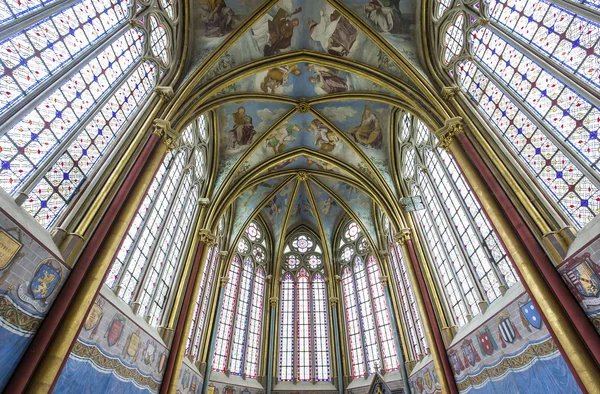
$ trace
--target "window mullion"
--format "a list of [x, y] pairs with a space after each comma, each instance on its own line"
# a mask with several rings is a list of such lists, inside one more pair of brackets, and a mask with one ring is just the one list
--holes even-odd
[[[40, 92], [52, 92], [56, 90], [68, 80], [80, 71], [81, 67], [96, 58], [100, 53], [106, 49], [119, 37], [131, 29], [126, 21], [122, 21], [108, 34], [98, 40], [85, 49], [70, 62], [37, 86], [21, 100], [6, 111], [0, 117], [0, 137], [9, 131], [41, 103], [47, 99], [48, 94], [37, 94]], [[132, 66], [136, 65], [135, 61]]]
[[[173, 212], [169, 210], [169, 211], [162, 220], [160, 226], [158, 233], [155, 237], [147, 257], [146, 262], [140, 276], [140, 278], [136, 284], [135, 295], [132, 299], [133, 300], [132, 304], [140, 304], [141, 290], [148, 279], [147, 279], [149, 268], [153, 265], [151, 264], [155, 258], [156, 251], [161, 240], [167, 223]], [[180, 188], [183, 183], [183, 179], [182, 178], [167, 205], [167, 207], [171, 208], [176, 198]], [[177, 153], [181, 155], [181, 152]]]
[[[373, 319], [376, 332], [377, 345], [379, 350], [379, 359], [381, 363], [380, 370], [385, 371], [386, 368], [385, 363], [385, 357], [383, 353], [383, 346], [380, 329], [377, 318], [377, 310], [375, 307], [373, 293], [373, 287], [377, 285], [371, 281], [368, 264], [368, 254], [365, 260], [365, 269], [366, 279], [369, 288], [368, 291], [370, 302], [371, 307], [373, 315]], [[387, 305], [387, 301], [385, 304]]]
[[[25, 201], [28, 195], [37, 184], [47, 173], [70, 145], [79, 135], [83, 129], [87, 127], [89, 123], [97, 114], [112, 96], [112, 93], [104, 95], [95, 105], [95, 108], [79, 120], [78, 125], [73, 128], [63, 140], [56, 145], [53, 149], [39, 164], [31, 176], [26, 179], [14, 193], [17, 197], [16, 201], [21, 204]], [[112, 92], [117, 91], [139, 67], [143, 63], [142, 59], [138, 59], [137, 61], [133, 62], [127, 71], [118, 78], [120, 79], [111, 89]], [[47, 98], [44, 95], [43, 99]], [[20, 121], [20, 118], [15, 121]]]
[[[157, 279], [157, 283], [152, 292], [152, 294], [148, 302], [148, 306], [146, 312], [146, 317], [149, 315], [152, 304], [155, 299], [161, 281], [167, 266], [167, 261], [176, 242], [171, 242], [168, 247], [165, 253], [165, 261], [161, 268]], [[176, 223], [181, 223], [182, 217], [185, 213], [186, 207], [192, 194], [193, 186], [188, 191], [185, 199], [181, 207], [181, 212], [179, 212]], [[170, 206], [171, 209], [179, 194], [182, 190], [186, 180], [182, 179], [175, 194], [175, 197]], [[161, 238], [163, 237], [166, 225], [173, 214], [172, 209], [165, 220], [165, 226], [162, 226], [161, 233]], [[171, 238], [172, 239], [176, 239], [176, 235], [182, 230], [177, 224]], [[159, 242], [157, 242], [152, 253], [152, 259], [155, 259], [156, 249]], [[145, 282], [149, 280], [147, 273], [146, 275]], [[144, 282], [143, 287], [149, 285], [149, 283], [145, 283]], [[182, 249], [182, 252], [185, 248], [185, 243]], [[177, 260], [181, 259], [181, 253]], [[184, 237], [184, 243], [187, 238], [188, 237]]]
[[240, 300], [239, 295], [241, 291], [241, 285], [243, 281], [243, 277], [246, 270], [245, 265], [245, 260], [240, 255], [240, 270], [236, 286], [238, 296], [235, 303], [234, 308], [232, 315], [232, 321], [229, 336], [230, 340], [227, 344], [227, 355], [225, 361], [225, 370], [229, 373], [231, 372], [230, 367], [231, 355], [231, 351], [234, 340], [233, 338], [235, 334], [236, 326], [239, 314]]
[[[369, 359], [367, 347], [367, 340], [365, 332], [363, 328], [363, 324], [365, 317], [362, 310], [360, 300], [358, 296], [358, 284], [356, 280], [356, 272], [354, 266], [351, 272], [352, 276], [352, 279], [354, 283], [354, 287], [356, 294], [356, 305], [358, 313], [360, 320], [358, 323], [360, 330], [363, 343], [363, 353], [365, 358], [364, 367], [364, 374], [369, 374], [369, 364], [368, 359]], [[365, 271], [365, 275], [367, 274], [366, 270], [366, 266], [363, 264]]]
[[[127, 255], [117, 276], [114, 287], [114, 293], [118, 295], [119, 293], [123, 278], [123, 273], [127, 270], [135, 251], [138, 246], [147, 223], [161, 195], [163, 189], [167, 183], [170, 174], [175, 167], [177, 159], [177, 155], [174, 153], [164, 174], [162, 182], [158, 185], [158, 189], [155, 194], [155, 197], [148, 208], [145, 216], [141, 222], [129, 249], [129, 253]], [[128, 225], [131, 226], [132, 222]]]
[[572, 146], [564, 140], [562, 136], [557, 136], [553, 131], [548, 129], [544, 121], [538, 118], [540, 117], [531, 111], [528, 106], [522, 105], [522, 99], [518, 97], [511, 89], [507, 89], [505, 82], [501, 81], [493, 72], [489, 72], [488, 66], [482, 63], [481, 60], [474, 56], [473, 62], [476, 64], [478, 69], [503, 93], [510, 98], [512, 104], [519, 108], [536, 127], [550, 140], [560, 148], [559, 150], [571, 161], [594, 186], [600, 189], [600, 173], [589, 168], [593, 165], [584, 161], [582, 155], [576, 152]]
[[[462, 245], [464, 244], [454, 222], [440, 193], [438, 188], [433, 187], [434, 183], [431, 175], [429, 171], [426, 171], [425, 174], [439, 204], [451, 232], [453, 234], [456, 248], [464, 260], [468, 275], [471, 279], [473, 284], [477, 290], [479, 301], [489, 302], [484, 290], [476, 273], [473, 262]], [[459, 196], [458, 200], [463, 200]]]
[[[411, 320], [414, 327], [416, 343], [414, 344], [419, 350], [421, 354], [425, 354], [422, 349], [417, 329], [417, 320], [412, 311], [410, 299], [408, 295], [409, 285], [404, 282], [400, 259], [395, 244], [391, 244], [390, 259], [392, 260], [392, 264], [396, 264], [397, 275], [396, 273], [398, 279], [395, 286], [396, 292], [399, 296], [399, 302], [401, 306], [402, 304], [403, 293], [406, 300], [406, 308], [399, 308], [401, 314], [400, 319], [403, 320], [406, 327], [405, 331], [409, 331], [408, 326], [408, 321]], [[410, 332], [406, 332], [405, 336], [408, 340], [410, 344], [413, 340], [411, 337]]]
[[[440, 234], [438, 226], [437, 226], [430, 209], [429, 204], [425, 204], [425, 209], [426, 213], [429, 217], [433, 231], [434, 231], [438, 239], [440, 248], [443, 252], [450, 272], [451, 273], [455, 283], [455, 287], [458, 289], [460, 297], [465, 308], [465, 310], [469, 316], [472, 316], [472, 311], [470, 307], [468, 307], [468, 302], [460, 281], [458, 277], [448, 250], [447, 249], [446, 244]], [[452, 311], [452, 315], [456, 315], [452, 305], [449, 306]], [[445, 287], [442, 280], [442, 288], [446, 288]], [[446, 219], [446, 223], [448, 226], [447, 219]], [[420, 186], [419, 189], [422, 190]]]
[[[240, 345], [241, 349], [246, 349], [248, 343], [247, 338], [248, 340], [249, 321], [251, 316], [252, 308], [253, 293], [254, 289], [256, 276], [256, 272], [257, 268], [252, 260], [252, 275], [249, 281], [249, 285], [247, 303], [247, 307], [246, 316], [242, 318], [245, 320], [244, 329], [243, 341]], [[243, 351], [241, 355], [240, 364], [240, 374], [245, 374], [245, 364], [247, 351]], [[235, 324], [234, 329], [235, 331]], [[237, 321], [237, 315], [236, 318]]]
[[[439, 164], [439, 168], [441, 168], [449, 182], [449, 183], [457, 198], [464, 212], [466, 217], [476, 236], [489, 262], [500, 285], [506, 286], [507, 289], [508, 286], [504, 277], [500, 272], [487, 244], [476, 223], [460, 192], [457, 187], [455, 182], [452, 181], [452, 177], [446, 166], [442, 165], [443, 161], [437, 149], [433, 149], [432, 152], [435, 156]], [[483, 208], [479, 207], [483, 214]], [[476, 282], [480, 285], [479, 281]], [[484, 290], [483, 294], [485, 294]]]
[[[524, 45], [521, 41], [514, 38], [507, 32], [505, 27], [500, 24], [490, 23], [486, 27], [514, 47], [524, 55], [541, 65], [554, 76], [563, 81], [568, 81], [573, 83], [568, 84], [568, 88], [572, 89], [587, 100], [596, 108], [600, 108], [600, 96], [597, 89], [589, 89], [590, 86], [588, 81], [584, 81], [579, 77], [570, 75], [573, 73], [566, 70], [561, 65], [556, 65], [550, 60], [531, 50], [529, 46]], [[573, 25], [574, 19], [571, 23]]]
[[81, 1], [82, 0], [64, 0], [55, 2], [47, 6], [42, 7], [36, 10], [16, 18], [4, 24], [0, 25], [0, 42], [30, 27], [47, 18], [68, 8]]

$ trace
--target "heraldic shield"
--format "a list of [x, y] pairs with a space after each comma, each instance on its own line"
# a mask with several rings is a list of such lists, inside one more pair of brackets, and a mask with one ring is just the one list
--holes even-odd
[[492, 355], [497, 346], [490, 331], [487, 326], [477, 334], [477, 336], [482, 352], [488, 355]]
[[531, 300], [530, 300], [524, 304], [519, 303], [520, 310], [525, 318], [529, 324], [539, 330], [542, 326], [542, 320], [540, 315], [535, 306]]
[[124, 317], [116, 314], [113, 319], [105, 336], [107, 340], [109, 346], [114, 346], [119, 340], [121, 338], [126, 321]]
[[574, 261], [575, 264], [570, 267], [566, 272], [566, 278], [575, 289], [579, 293], [584, 297], [592, 298], [596, 298], [600, 296], [600, 269], [599, 265], [594, 263], [590, 258], [589, 253], [585, 253], [582, 257], [580, 261]]
[[38, 266], [30, 284], [30, 289], [34, 298], [38, 300], [43, 300], [49, 297], [53, 292], [60, 281], [61, 277], [61, 270], [60, 266], [56, 261], [49, 259]]

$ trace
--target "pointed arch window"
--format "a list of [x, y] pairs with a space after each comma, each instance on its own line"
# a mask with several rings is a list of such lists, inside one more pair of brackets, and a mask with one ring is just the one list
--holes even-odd
[[393, 277], [395, 283], [394, 287], [400, 301], [400, 305], [402, 310], [402, 318], [409, 343], [410, 343], [410, 354], [407, 355], [410, 361], [421, 360], [423, 356], [428, 355], [428, 344], [425, 335], [413, 290], [412, 284], [409, 279], [406, 263], [401, 246], [396, 240], [396, 234], [390, 226], [389, 219], [382, 212], [383, 233], [388, 238], [389, 252], [389, 260]]
[[[153, 87], [163, 79], [173, 56], [173, 35], [177, 24], [159, 6], [138, 4], [136, 0], [28, 1], [0, 0], [0, 187], [10, 194], [45, 227], [55, 224], [57, 218], [73, 200], [76, 194], [99, 170], [106, 157], [111, 155], [150, 96]], [[22, 29], [26, 16], [28, 28]]]
[[216, 285], [220, 258], [219, 245], [223, 243], [223, 238], [226, 236], [225, 231], [225, 218], [222, 218], [219, 222], [217, 230], [217, 243], [211, 246], [207, 255], [205, 268], [201, 275], [198, 296], [196, 300], [195, 307], [186, 347], [186, 355], [191, 362], [196, 365], [201, 361], [202, 344], [209, 341], [209, 331], [207, 323], [207, 315], [215, 299]]
[[394, 342], [393, 331], [378, 264], [372, 253], [368, 240], [356, 222], [350, 220], [342, 229], [338, 243], [339, 247], [337, 253], [340, 264], [342, 291], [345, 310], [347, 332], [350, 350], [350, 362], [354, 378], [364, 377], [380, 371], [389, 371], [398, 369], [397, 349]]
[[229, 280], [225, 288], [223, 305], [217, 333], [215, 352], [212, 366], [212, 370], [253, 378], [258, 377], [258, 368], [263, 317], [267, 267], [269, 260], [267, 252], [269, 248], [264, 230], [257, 222], [253, 221], [248, 226], [239, 241], [236, 253], [233, 258], [229, 272]]
[[169, 303], [170, 290], [178, 274], [180, 264], [185, 255], [184, 251], [191, 240], [192, 223], [197, 213], [198, 200], [204, 191], [204, 180], [196, 175], [200, 173], [205, 174], [207, 169], [196, 169], [197, 162], [206, 165], [206, 161], [195, 159], [199, 156], [205, 156], [208, 142], [202, 138], [200, 129], [208, 127], [206, 116], [202, 116], [185, 129], [177, 149], [167, 153], [144, 198], [115, 257], [105, 283], [109, 287], [122, 299], [131, 305], [136, 313], [144, 317], [155, 327], [162, 323], [163, 314]]
[[304, 231], [298, 231], [289, 236], [284, 247], [280, 296], [279, 363], [279, 380], [297, 382], [322, 382], [331, 380], [331, 364], [329, 348], [329, 318], [327, 304], [327, 293], [325, 277], [323, 253], [318, 241], [310, 234]]
[[[400, 168], [418, 168], [419, 170], [403, 177], [402, 182], [406, 190], [421, 197], [425, 209], [416, 212], [422, 236], [428, 247], [428, 253], [436, 270], [439, 283], [445, 294], [449, 309], [459, 327], [467, 323], [471, 317], [481, 312], [481, 305], [493, 302], [507, 289], [519, 280], [511, 262], [481, 207], [452, 157], [442, 149], [436, 147], [437, 139], [431, 133], [426, 142], [418, 137], [427, 128], [422, 122], [408, 114], [399, 114], [399, 127], [408, 128], [408, 131], [399, 131], [398, 136], [408, 133], [409, 137], [398, 142], [400, 150], [415, 149], [418, 153], [410, 159], [399, 163]], [[405, 122], [408, 116], [412, 122]]]
[[[457, 2], [451, 7], [449, 2], [437, 0], [433, 2], [439, 11], [434, 23], [438, 37], [453, 37], [438, 46], [441, 68], [447, 72], [448, 78], [461, 87], [469, 104], [488, 122], [508, 152], [539, 185], [541, 190], [560, 208], [567, 220], [580, 228], [600, 212], [600, 142], [598, 138], [600, 106], [600, 76], [598, 66], [600, 55], [596, 49], [600, 38], [600, 10], [596, 2], [563, 0], [550, 1], [544, 0], [496, 0], [472, 3]], [[462, 25], [454, 22], [463, 14]]]

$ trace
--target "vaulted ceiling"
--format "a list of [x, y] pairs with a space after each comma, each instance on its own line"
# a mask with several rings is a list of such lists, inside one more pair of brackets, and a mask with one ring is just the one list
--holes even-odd
[[200, 0], [192, 3], [192, 28], [182, 95], [172, 107], [175, 122], [181, 127], [202, 113], [212, 110], [217, 147], [210, 199], [213, 203], [207, 216], [215, 222], [229, 207], [233, 213], [232, 234], [238, 235], [252, 219], [260, 215], [271, 231], [277, 252], [287, 233], [302, 223], [321, 236], [323, 244], [330, 250], [337, 225], [346, 215], [356, 220], [374, 237], [377, 206], [391, 218], [399, 218], [401, 193], [396, 175], [395, 115], [397, 111], [410, 111], [432, 129], [442, 127], [447, 115], [434, 93], [419, 60], [418, 46], [419, 40], [417, 17], [420, 6], [416, 0], [349, 0], [345, 1], [301, 0], [262, 1], [258, 0]]

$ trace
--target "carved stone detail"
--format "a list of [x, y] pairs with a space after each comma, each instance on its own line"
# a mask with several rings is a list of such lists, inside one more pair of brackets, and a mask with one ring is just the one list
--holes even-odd
[[434, 133], [438, 137], [438, 142], [437, 146], [445, 150], [447, 150], [458, 134], [463, 132], [462, 121], [462, 117], [457, 117], [446, 120], [445, 125], [440, 129]]
[[206, 229], [201, 229], [199, 232], [200, 241], [204, 243], [208, 246], [212, 245], [216, 243], [216, 236], [211, 233], [210, 230]]
[[158, 96], [168, 101], [172, 99], [174, 96], [174, 91], [172, 87], [170, 86], [158, 86], [153, 89], [153, 90]]
[[335, 306], [339, 303], [339, 298], [337, 297], [330, 297], [329, 300], [330, 305]]
[[279, 299], [275, 296], [271, 297], [270, 296], [269, 302], [271, 307], [277, 307]]
[[160, 137], [170, 150], [177, 148], [178, 137], [174, 130], [171, 127], [171, 122], [166, 120], [160, 119], [155, 119], [153, 123], [154, 127], [153, 133]]
[[404, 246], [409, 239], [411, 238], [411, 234], [410, 229], [406, 228], [402, 229], [400, 229], [400, 230], [395, 236], [396, 240], [400, 245]]
[[310, 109], [310, 105], [307, 103], [305, 99], [301, 99], [296, 105], [296, 109], [299, 113], [303, 114], [307, 113]]
[[455, 95], [459, 93], [460, 89], [458, 86], [452, 86], [450, 87], [443, 87], [441, 93], [442, 97], [444, 100], [448, 100], [455, 96]]

